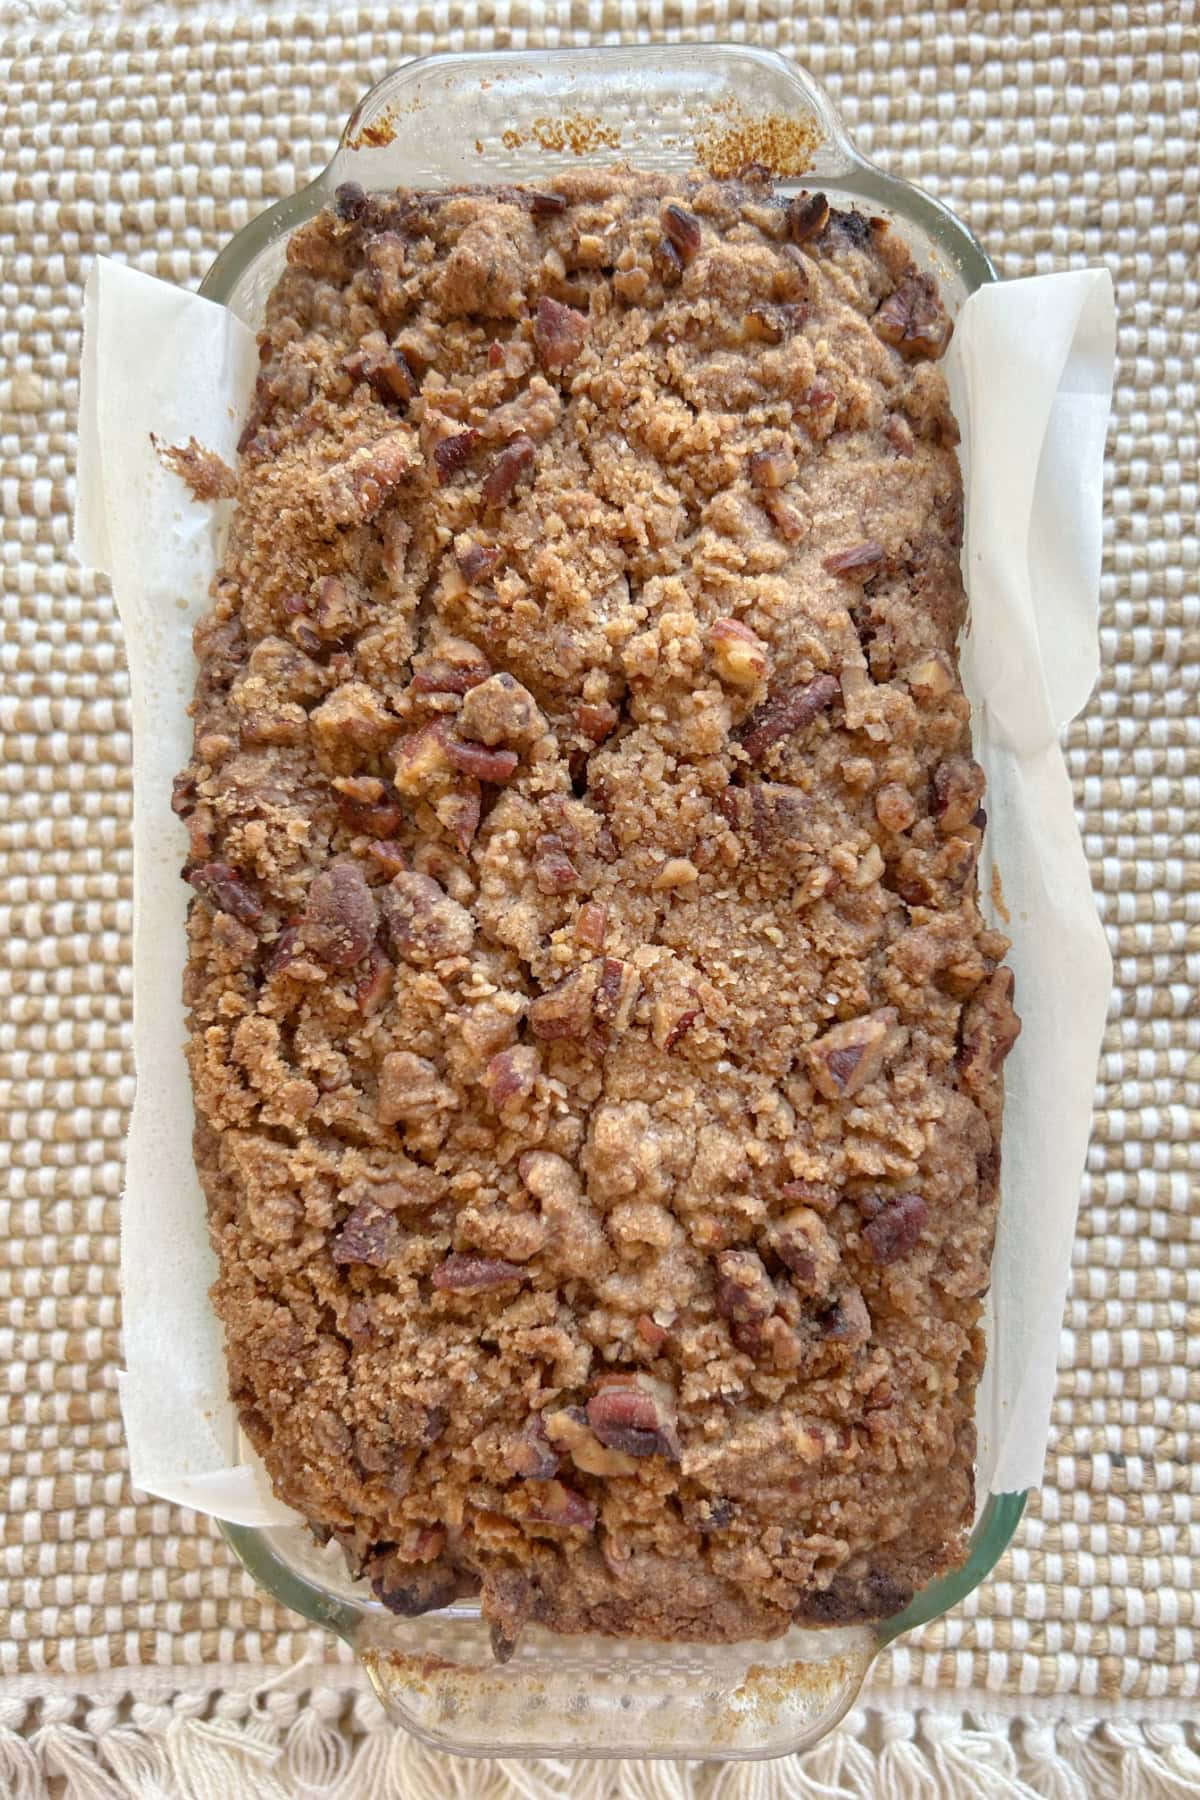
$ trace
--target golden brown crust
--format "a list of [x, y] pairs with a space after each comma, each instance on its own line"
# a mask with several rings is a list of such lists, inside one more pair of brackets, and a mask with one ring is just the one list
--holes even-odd
[[1016, 1032], [1003, 941], [980, 922], [974, 873], [983, 819], [954, 647], [963, 616], [955, 433], [937, 357], [950, 324], [892, 233], [812, 198], [784, 207], [765, 186], [580, 171], [541, 197], [504, 190], [368, 198], [354, 190], [296, 236], [269, 308], [229, 547], [197, 645], [196, 748], [175, 800], [191, 834], [190, 1058], [234, 1399], [281, 1495], [342, 1545], [391, 1606], [411, 1613], [479, 1589], [502, 1656], [528, 1617], [559, 1629], [724, 1640], [888, 1614], [959, 1554], [972, 1507], [973, 1408], [997, 1191], [1002, 1059]]

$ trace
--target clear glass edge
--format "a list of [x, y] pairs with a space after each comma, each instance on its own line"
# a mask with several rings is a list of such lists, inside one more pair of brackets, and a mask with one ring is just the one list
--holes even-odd
[[[577, 64], [581, 57], [616, 67], [661, 56], [697, 62], [724, 59], [761, 65], [785, 76], [800, 102], [816, 117], [827, 145], [842, 156], [842, 165], [826, 170], [840, 193], [877, 205], [925, 231], [949, 261], [966, 294], [997, 279], [995, 268], [974, 235], [945, 205], [910, 182], [882, 171], [855, 149], [829, 95], [815, 76], [773, 51], [742, 45], [716, 43], [483, 53], [444, 53], [411, 61], [386, 74], [357, 104], [326, 167], [305, 187], [273, 205], [239, 231], [219, 253], [200, 285], [199, 294], [220, 304], [228, 303], [245, 271], [263, 253], [322, 209], [339, 183], [351, 177], [357, 152], [353, 140], [364, 124], [388, 112], [408, 88], [436, 70], [491, 68], [509, 61]], [[1025, 1508], [1027, 1492], [987, 1495], [961, 1566], [927, 1585], [904, 1610], [874, 1627], [876, 1652], [909, 1630], [939, 1617], [975, 1590], [990, 1573], [1011, 1541]], [[343, 1639], [353, 1650], [368, 1611], [301, 1577], [279, 1556], [260, 1529], [217, 1521], [222, 1534], [248, 1573], [276, 1600]], [[577, 1744], [556, 1747], [554, 1753], [593, 1756], [707, 1754], [687, 1747], [658, 1751], [635, 1746], [627, 1750], [596, 1750]], [[450, 1750], [465, 1748], [426, 1730], [409, 1715], [401, 1722], [425, 1741]], [[804, 1745], [799, 1743], [725, 1753], [732, 1760], [781, 1754]], [[551, 1753], [545, 1745], [495, 1744], [492, 1754]], [[857, 1696], [869, 1659], [837, 1712], [839, 1718]]]

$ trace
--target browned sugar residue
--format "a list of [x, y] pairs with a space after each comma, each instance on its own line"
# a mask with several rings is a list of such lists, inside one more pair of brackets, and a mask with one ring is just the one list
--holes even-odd
[[365, 148], [382, 148], [391, 144], [396, 136], [396, 126], [392, 113], [385, 113], [378, 118], [362, 126], [347, 142], [347, 149], [358, 150]]
[[697, 162], [713, 176], [726, 179], [757, 162], [777, 176], [797, 176], [810, 169], [822, 136], [814, 120], [780, 115], [755, 115], [746, 112], [732, 99], [711, 108], [711, 118], [696, 131], [694, 146]]
[[615, 149], [620, 143], [621, 135], [619, 127], [605, 125], [599, 115], [581, 115], [554, 118], [544, 117], [535, 119], [527, 129], [510, 128], [501, 135], [505, 149], [513, 150], [534, 143], [542, 150], [560, 153], [568, 149], [578, 157], [600, 149]]
[[993, 864], [990, 880], [990, 895], [992, 903], [999, 918], [1006, 924], [1011, 921], [1011, 916], [1006, 904], [1003, 893], [999, 865]]
[[212, 501], [233, 496], [236, 489], [235, 473], [218, 454], [201, 446], [193, 435], [186, 445], [166, 446], [151, 432], [151, 440], [162, 463], [183, 480], [197, 501]]

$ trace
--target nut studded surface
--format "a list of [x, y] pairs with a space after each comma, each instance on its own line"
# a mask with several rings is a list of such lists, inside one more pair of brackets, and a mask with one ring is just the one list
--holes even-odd
[[1195, 1596], [1200, 1587], [1200, 1021], [1194, 997], [1200, 950], [1200, 602], [1198, 598], [1196, 390], [1200, 187], [1196, 158], [1197, 32], [1192, 4], [973, 10], [933, 0], [786, 6], [782, 0], [636, 0], [534, 9], [469, 0], [450, 33], [447, 7], [414, 7], [402, 32], [381, 12], [315, 19], [264, 12], [253, 21], [160, 8], [142, 25], [46, 22], [48, 8], [9, 4], [0, 171], [0, 509], [3, 525], [0, 709], [0, 1318], [0, 1487], [9, 1491], [0, 1531], [0, 1678], [41, 1671], [79, 1683], [98, 1669], [289, 1661], [337, 1652], [251, 1588], [208, 1523], [130, 1491], [119, 1423], [118, 1203], [124, 1124], [134, 1082], [129, 1047], [130, 775], [126, 677], [110, 595], [75, 567], [68, 551], [81, 280], [93, 251], [113, 252], [160, 276], [194, 285], [229, 234], [321, 165], [358, 93], [400, 57], [438, 48], [675, 35], [751, 39], [798, 54], [832, 89], [861, 145], [892, 169], [935, 190], [975, 228], [1007, 276], [1105, 261], [1117, 281], [1121, 334], [1103, 595], [1103, 677], [1086, 715], [1070, 732], [1069, 759], [1118, 982], [1099, 1075], [1096, 1130], [1083, 1197], [1045, 1486], [997, 1575], [958, 1612], [908, 1640], [878, 1666], [879, 1685], [1108, 1698], [1194, 1695], [1200, 1685]]

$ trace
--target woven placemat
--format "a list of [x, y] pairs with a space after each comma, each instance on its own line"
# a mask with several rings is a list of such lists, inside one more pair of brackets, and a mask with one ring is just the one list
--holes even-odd
[[[0, 177], [0, 499], [3, 528], [3, 672], [0, 676], [0, 1138], [2, 1142], [0, 1479], [9, 1484], [0, 1563], [0, 1729], [38, 1692], [54, 1696], [33, 1723], [69, 1742], [74, 1694], [91, 1694], [111, 1725], [129, 1691], [153, 1707], [223, 1686], [236, 1716], [246, 1680], [338, 1651], [252, 1587], [207, 1521], [130, 1491], [115, 1386], [120, 1354], [117, 1260], [123, 1133], [134, 1080], [129, 1049], [130, 782], [126, 676], [110, 594], [73, 564], [69, 545], [81, 282], [94, 251], [115, 254], [158, 276], [194, 285], [228, 235], [322, 164], [359, 93], [400, 58], [438, 48], [666, 36], [745, 38], [795, 54], [829, 85], [866, 152], [942, 197], [974, 228], [1006, 276], [1105, 262], [1115, 277], [1121, 326], [1103, 594], [1103, 676], [1068, 746], [1100, 906], [1116, 959], [1117, 987], [1102, 1059], [1045, 1485], [996, 1576], [955, 1613], [915, 1634], [881, 1659], [871, 1694], [880, 1703], [956, 1693], [970, 1706], [1036, 1713], [1036, 1698], [1074, 1696], [1085, 1710], [1184, 1719], [1200, 1687], [1195, 1628], [1200, 1572], [1200, 1208], [1193, 1197], [1200, 1139], [1200, 1029], [1195, 994], [1200, 912], [1196, 392], [1199, 220], [1196, 11], [1188, 4], [973, 10], [942, 0], [792, 5], [786, 0], [566, 0], [542, 12], [484, 2], [313, 17], [178, 14], [139, 23], [24, 26], [10, 4]], [[342, 1704], [330, 1669], [319, 1715], [331, 1732]]]

